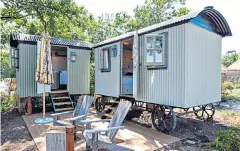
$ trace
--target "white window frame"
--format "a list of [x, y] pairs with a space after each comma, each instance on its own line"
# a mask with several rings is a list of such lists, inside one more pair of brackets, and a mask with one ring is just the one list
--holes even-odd
[[[167, 38], [166, 33], [163, 33], [159, 34], [151, 34], [145, 35], [145, 47], [144, 51], [145, 51], [144, 55], [145, 59], [145, 65], [149, 68], [159, 68], [166, 67], [166, 62], [167, 58], [166, 57], [167, 49], [166, 44], [167, 46]], [[160, 36], [163, 40], [162, 41], [162, 48], [160, 49], [156, 48], [156, 39], [159, 38]], [[156, 62], [156, 54], [158, 51], [162, 51], [162, 61], [160, 62]], [[148, 46], [147, 44], [147, 39], [149, 38], [153, 38], [153, 48], [150, 49], [146, 47]], [[148, 51], [153, 51], [153, 62], [148, 62], [147, 59]]]
[[[110, 47], [106, 47], [101, 49], [100, 48], [99, 57], [99, 69], [103, 72], [110, 72], [111, 70], [111, 52]], [[104, 53], [106, 51], [108, 51], [108, 56], [107, 60], [104, 59], [107, 58], [103, 56], [105, 56]], [[107, 61], [108, 63], [108, 67], [105, 67], [105, 62]]]

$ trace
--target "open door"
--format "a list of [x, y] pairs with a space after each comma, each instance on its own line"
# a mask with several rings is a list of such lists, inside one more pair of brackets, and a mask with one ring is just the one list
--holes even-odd
[[138, 37], [138, 33], [137, 30], [134, 34], [133, 47], [133, 96], [136, 100], [137, 98], [138, 87], [139, 69], [139, 52]]
[[[37, 83], [37, 94], [40, 94], [44, 92], [44, 84], [42, 84], [38, 82]], [[40, 51], [41, 45], [41, 41], [37, 41], [37, 63], [38, 65], [38, 61], [40, 57]], [[50, 92], [51, 90], [51, 85], [46, 85], [45, 89], [46, 87], [45, 92]]]

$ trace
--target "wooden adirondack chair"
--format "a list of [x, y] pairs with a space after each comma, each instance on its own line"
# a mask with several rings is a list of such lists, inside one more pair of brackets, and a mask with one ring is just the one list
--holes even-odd
[[[113, 116], [112, 119], [101, 119], [85, 120], [81, 121], [82, 124], [86, 124], [87, 129], [83, 132], [84, 137], [86, 141], [87, 146], [93, 147], [92, 148], [93, 151], [97, 151], [99, 149], [107, 149], [117, 151], [128, 151], [132, 149], [117, 145], [114, 143], [114, 139], [119, 129], [123, 129], [125, 127], [123, 126], [122, 126], [124, 119], [132, 105], [133, 104], [129, 101], [125, 100], [122, 99], [119, 104], [116, 111], [115, 111]], [[106, 121], [111, 121], [106, 129], [89, 129], [87, 128], [91, 128], [91, 124], [97, 122], [108, 122]]]
[[[51, 114], [52, 117], [57, 117], [57, 120], [54, 121], [54, 125], [57, 126], [63, 126], [72, 125], [76, 126], [77, 125], [81, 125], [80, 121], [83, 120], [85, 120], [87, 117], [89, 110], [94, 99], [92, 96], [82, 95], [84, 96], [80, 96], [77, 102], [77, 104], [74, 110], [73, 111], [69, 111], [58, 113]], [[72, 114], [72, 118], [68, 118], [63, 120], [59, 120], [58, 121], [59, 117], [66, 115], [70, 115], [68, 114]]]

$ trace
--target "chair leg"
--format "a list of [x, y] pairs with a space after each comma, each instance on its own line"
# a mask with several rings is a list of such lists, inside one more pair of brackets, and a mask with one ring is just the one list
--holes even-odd
[[98, 134], [92, 134], [92, 151], [98, 151]]

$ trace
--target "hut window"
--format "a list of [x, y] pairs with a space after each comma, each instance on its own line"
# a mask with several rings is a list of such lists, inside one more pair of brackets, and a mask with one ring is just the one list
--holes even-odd
[[165, 59], [166, 49], [166, 34], [164, 33], [162, 34], [150, 35], [146, 35], [145, 39], [146, 49], [146, 53], [145, 57], [146, 65], [149, 67], [165, 67], [166, 65], [166, 61], [165, 63], [166, 57]]
[[111, 63], [110, 61], [111, 61], [110, 49], [109, 48], [105, 48], [101, 50], [100, 49], [100, 54], [99, 58], [100, 56], [99, 62], [100, 60], [99, 65], [100, 70], [106, 72], [106, 71], [110, 71], [110, 67]]
[[11, 66], [17, 68], [19, 68], [19, 49], [12, 48], [11, 51]]

